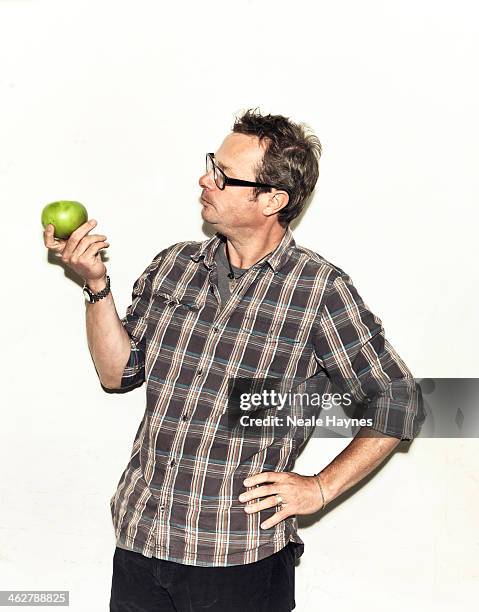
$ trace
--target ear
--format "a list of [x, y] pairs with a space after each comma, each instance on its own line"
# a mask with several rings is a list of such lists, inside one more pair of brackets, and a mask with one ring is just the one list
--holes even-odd
[[263, 205], [263, 213], [267, 216], [269, 216], [277, 213], [288, 204], [289, 200], [289, 196], [287, 192], [282, 190], [277, 190], [272, 193], [261, 194], [266, 196], [266, 205]]

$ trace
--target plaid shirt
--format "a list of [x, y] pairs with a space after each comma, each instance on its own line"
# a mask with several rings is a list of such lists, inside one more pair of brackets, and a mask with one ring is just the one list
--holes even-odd
[[203, 242], [188, 241], [175, 244], [160, 252], [134, 284], [132, 301], [122, 322], [131, 340], [131, 354], [120, 385], [126, 391], [146, 381], [146, 409], [135, 438], [131, 456], [110, 502], [117, 545], [146, 555], [190, 565], [223, 566], [251, 563], [277, 552], [290, 541], [297, 542], [296, 556], [303, 554], [304, 544], [297, 532], [297, 518], [293, 516], [268, 529], [260, 529], [260, 524], [277, 511], [276, 507], [248, 515], [238, 497], [244, 490], [243, 479], [261, 471], [292, 471], [295, 458], [315, 428], [298, 428], [287, 436], [242, 440], [226, 434], [228, 378], [270, 376], [305, 379], [319, 373], [353, 395], [357, 402], [368, 402], [367, 414], [373, 417], [375, 430], [403, 439], [413, 439], [422, 419], [422, 395], [407, 367], [386, 339], [381, 321], [371, 313], [344, 272], [313, 251], [295, 244], [290, 227], [273, 253], [245, 273], [225, 305], [220, 309], [214, 253], [222, 240], [218, 234]]

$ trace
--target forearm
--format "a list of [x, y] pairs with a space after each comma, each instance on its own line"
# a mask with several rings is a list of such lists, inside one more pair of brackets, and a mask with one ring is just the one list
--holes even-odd
[[[118, 316], [111, 291], [106, 297], [93, 304], [86, 302], [86, 328], [88, 344], [100, 381], [104, 387], [115, 389], [120, 387], [122, 375], [130, 355], [131, 346], [129, 337]], [[105, 282], [99, 281], [95, 284], [88, 284], [95, 293], [104, 287]]]
[[363, 427], [345, 449], [327, 466], [320, 473], [320, 478], [323, 488], [326, 505], [360, 481], [377, 467], [394, 449], [399, 443], [401, 439], [386, 435], [367, 427]]

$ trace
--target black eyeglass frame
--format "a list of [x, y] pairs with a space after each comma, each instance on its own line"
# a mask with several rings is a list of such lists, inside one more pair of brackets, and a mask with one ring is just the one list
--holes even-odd
[[214, 160], [214, 153], [206, 153], [206, 169], [208, 172], [208, 158], [210, 159], [213, 166], [214, 170], [222, 174], [224, 178], [224, 182], [221, 188], [216, 181], [216, 177], [214, 176], [216, 185], [220, 190], [224, 190], [227, 185], [232, 186], [258, 187], [262, 187], [271, 189], [274, 188], [286, 191], [290, 195], [288, 190], [274, 185], [232, 178], [227, 176], [221, 168], [217, 166]]

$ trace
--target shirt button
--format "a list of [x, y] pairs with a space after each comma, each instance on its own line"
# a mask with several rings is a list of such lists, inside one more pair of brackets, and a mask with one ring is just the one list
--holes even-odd
[[197, 376], [201, 376], [203, 372], [204, 371], [200, 368], [201, 369], [198, 369], [196, 374]]
[[219, 331], [219, 328], [216, 326], [213, 327], [213, 332], [216, 333]]
[[165, 508], [162, 504], [159, 509], [160, 509], [161, 512], [163, 512]]
[[173, 467], [175, 466], [176, 462], [173, 458], [170, 463], [170, 466]]
[[182, 420], [185, 421], [188, 419], [188, 413], [187, 415], [186, 413], [182, 415]]

